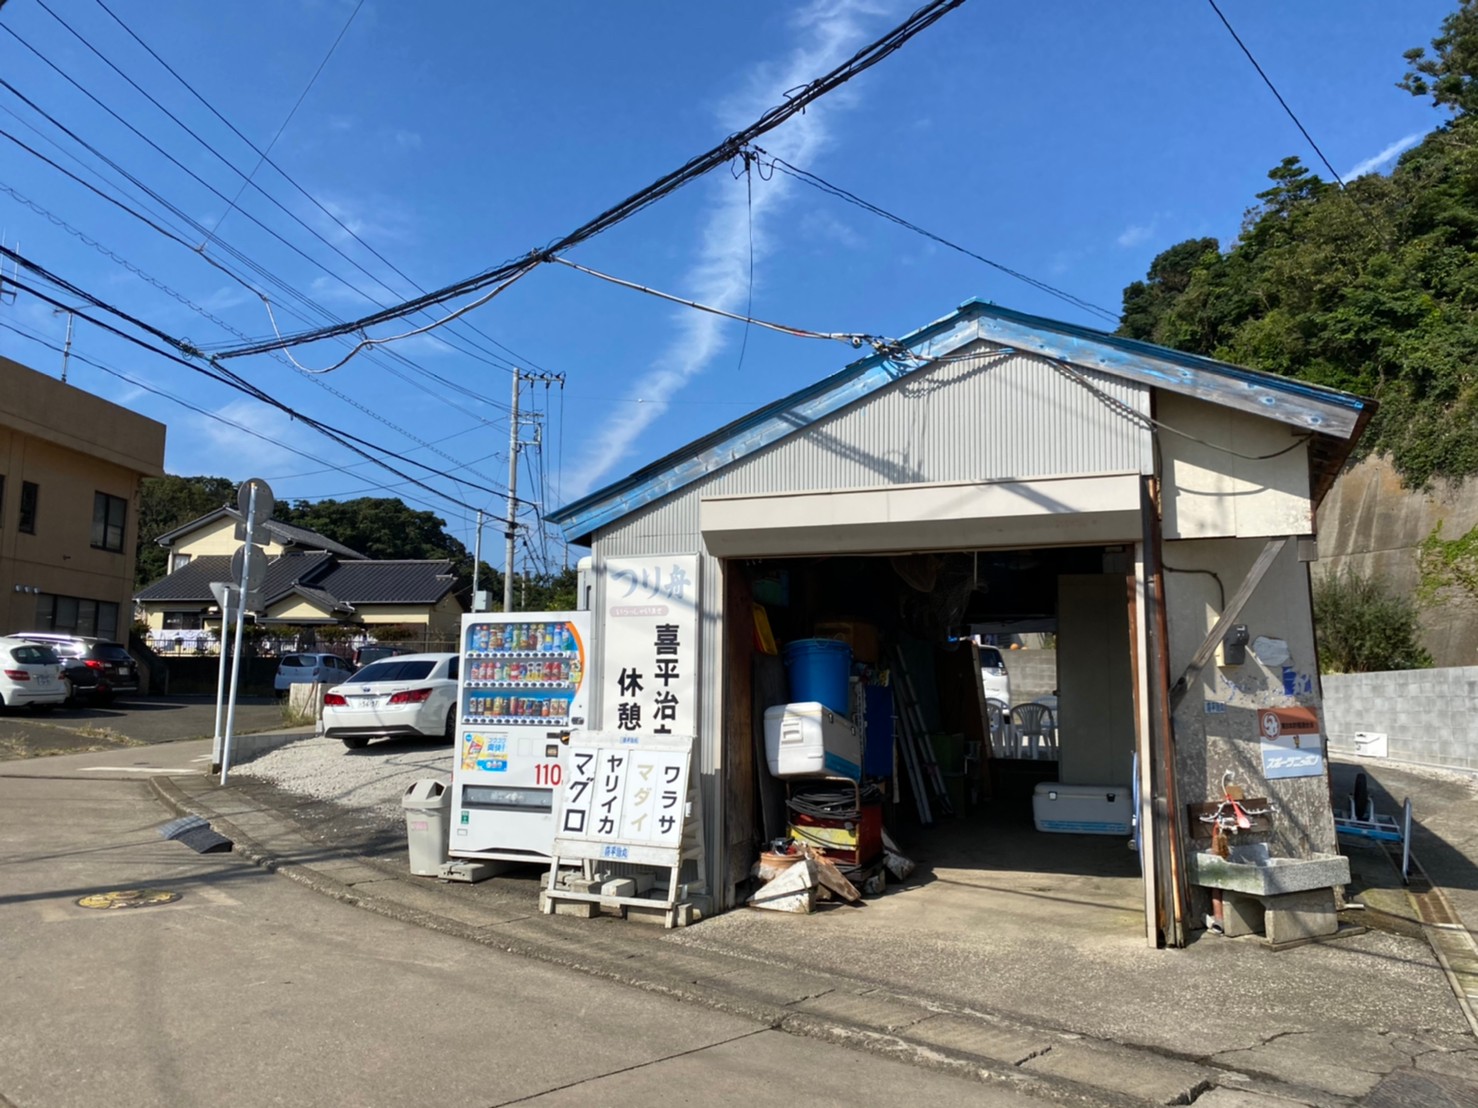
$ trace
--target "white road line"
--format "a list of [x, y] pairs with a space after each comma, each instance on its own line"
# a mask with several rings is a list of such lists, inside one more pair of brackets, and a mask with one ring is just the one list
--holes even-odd
[[198, 774], [199, 770], [193, 766], [181, 767], [132, 767], [110, 766], [79, 767], [79, 772], [114, 772], [181, 775]]

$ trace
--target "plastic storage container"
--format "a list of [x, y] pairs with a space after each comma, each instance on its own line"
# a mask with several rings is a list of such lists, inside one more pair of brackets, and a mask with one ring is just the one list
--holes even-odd
[[791, 642], [784, 647], [783, 657], [790, 686], [792, 703], [818, 702], [844, 717], [849, 712], [849, 681], [851, 666], [851, 648], [844, 642], [828, 639], [804, 639]]
[[861, 740], [856, 729], [845, 716], [840, 716], [818, 701], [773, 706], [765, 711], [766, 750], [771, 773], [777, 777], [832, 776], [859, 779], [861, 771]]
[[452, 794], [443, 782], [435, 779], [422, 779], [410, 785], [401, 799], [406, 823], [411, 874], [421, 876], [439, 876], [441, 868], [448, 858], [449, 822]]
[[1131, 786], [1091, 785], [1065, 785], [1054, 782], [1043, 782], [1036, 785], [1033, 797], [1034, 823], [1038, 831], [1087, 834], [1130, 835], [1132, 826]]

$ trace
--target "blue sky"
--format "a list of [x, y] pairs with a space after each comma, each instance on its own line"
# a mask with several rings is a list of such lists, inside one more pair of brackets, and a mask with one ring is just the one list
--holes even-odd
[[[440, 287], [549, 242], [717, 142], [903, 19], [916, 4], [866, 0], [818, 0], [806, 4], [388, 3], [356, 0], [104, 0], [129, 28], [259, 148], [270, 142], [342, 31], [342, 38], [269, 153], [313, 201], [265, 164], [231, 206], [258, 158], [92, 0], [8, 0], [0, 14], [0, 77], [180, 211], [172, 215], [0, 86], [0, 128], [197, 245], [215, 231], [203, 253], [166, 238], [0, 138], [0, 227], [5, 245], [161, 330], [206, 348], [272, 335], [264, 288], [284, 332], [362, 314], [416, 292], [364, 243], [424, 288]], [[1194, 0], [969, 2], [891, 56], [759, 142], [767, 151], [991, 259], [1116, 313], [1122, 291], [1161, 249], [1193, 235], [1231, 239], [1270, 168], [1290, 153], [1318, 162], [1208, 6]], [[231, 368], [289, 406], [440, 471], [423, 478], [443, 495], [407, 485], [271, 408], [78, 322], [68, 381], [167, 423], [169, 472], [267, 478], [281, 499], [393, 495], [436, 512], [471, 547], [473, 509], [504, 513], [511, 366], [565, 376], [564, 388], [532, 389], [541, 446], [521, 452], [519, 495], [550, 510], [854, 359], [843, 344], [782, 336], [694, 312], [557, 266], [543, 266], [455, 325], [359, 355], [331, 374], [310, 375], [268, 355], [232, 361]], [[682, 296], [808, 330], [903, 335], [975, 297], [1089, 326], [1109, 326], [1095, 316], [784, 176], [720, 169], [569, 253], [572, 261]], [[1445, 116], [1396, 88], [1406, 48], [1429, 43], [1453, 0], [1222, 0], [1220, 6], [1340, 173], [1379, 171]], [[0, 353], [50, 374], [59, 372], [66, 318], [24, 293], [0, 306]], [[328, 341], [293, 351], [308, 370], [336, 363], [348, 349]], [[86, 41], [196, 132], [188, 135], [80, 41]], [[176, 167], [67, 81], [69, 76], [174, 158]], [[528, 544], [557, 569], [565, 554], [555, 541]], [[485, 534], [485, 558], [498, 563], [499, 526]], [[376, 329], [394, 335], [431, 317]]]

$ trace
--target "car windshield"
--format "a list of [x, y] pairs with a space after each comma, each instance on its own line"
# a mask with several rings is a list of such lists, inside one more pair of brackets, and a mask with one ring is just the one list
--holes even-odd
[[437, 664], [434, 660], [425, 659], [404, 661], [396, 659], [377, 662], [365, 667], [353, 676], [352, 680], [361, 683], [422, 680], [429, 676]]
[[984, 668], [999, 668], [1003, 666], [1003, 661], [1000, 652], [994, 647], [979, 647], [980, 664]]
[[93, 650], [98, 658], [110, 661], [128, 661], [132, 659], [125, 648], [115, 643], [98, 643]]

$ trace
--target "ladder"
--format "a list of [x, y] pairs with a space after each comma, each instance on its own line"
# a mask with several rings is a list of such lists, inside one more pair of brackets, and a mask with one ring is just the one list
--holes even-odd
[[[916, 800], [921, 824], [932, 826], [934, 805], [945, 814], [954, 815], [943, 776], [928, 737], [912, 677], [901, 648], [895, 645], [890, 648], [892, 662], [898, 675], [896, 694], [901, 727], [900, 746]], [[928, 793], [933, 793], [933, 804], [930, 799]]]

